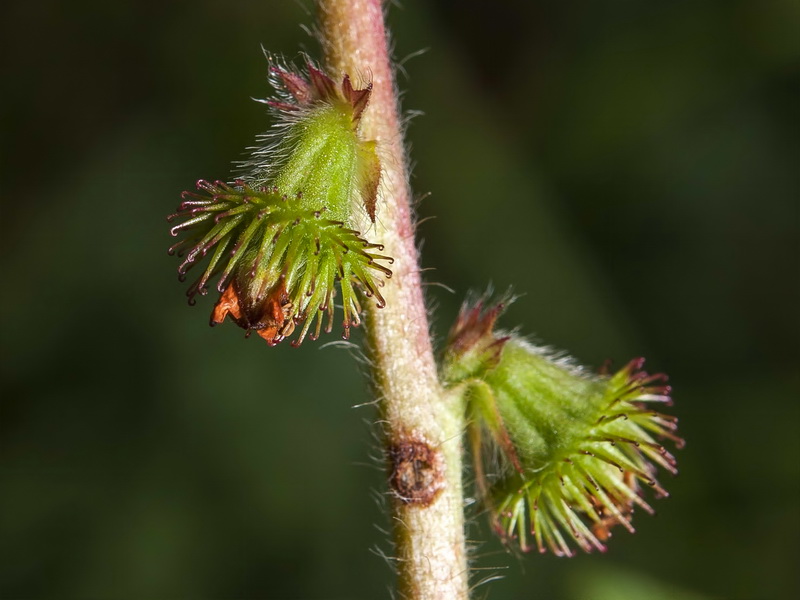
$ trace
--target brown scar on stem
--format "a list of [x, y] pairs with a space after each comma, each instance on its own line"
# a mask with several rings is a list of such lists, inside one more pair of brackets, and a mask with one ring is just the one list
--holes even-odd
[[391, 487], [398, 499], [405, 504], [410, 504], [421, 507], [429, 506], [436, 499], [443, 489], [445, 484], [445, 477], [443, 469], [444, 460], [439, 451], [434, 449], [424, 441], [410, 438], [402, 438], [390, 444], [388, 451], [388, 455], [390, 466], [390, 481]]

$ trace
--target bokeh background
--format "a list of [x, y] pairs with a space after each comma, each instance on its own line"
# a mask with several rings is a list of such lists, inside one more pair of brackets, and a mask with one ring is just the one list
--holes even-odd
[[[212, 298], [189, 309], [176, 279], [165, 217], [197, 178], [223, 178], [268, 121], [263, 107], [248, 99], [269, 94], [260, 45], [291, 57], [318, 47], [302, 26], [314, 23], [309, 3], [286, 1], [15, 1], [2, 4], [0, 145], [2, 244], [0, 443], [0, 598], [110, 598], [387, 599], [393, 575], [379, 553], [391, 553], [380, 499], [383, 481], [371, 407], [352, 408], [371, 399], [354, 352], [318, 343], [272, 349], [233, 326], [207, 327]], [[522, 296], [503, 321], [594, 365], [645, 355], [651, 369], [670, 373], [686, 448], [679, 453], [681, 476], [665, 482], [673, 497], [657, 502], [658, 517], [637, 516], [638, 534], [617, 533], [607, 554], [565, 559], [505, 553], [480, 516], [469, 532], [476, 545], [476, 581], [497, 572], [505, 578], [476, 590], [476, 598], [595, 600], [800, 598], [800, 397], [798, 105], [800, 98], [800, 9], [794, 0], [557, 0], [405, 0], [389, 9], [405, 110], [425, 112], [408, 126], [420, 218], [431, 217], [420, 228], [434, 331], [439, 344], [467, 290], [511, 286]]]

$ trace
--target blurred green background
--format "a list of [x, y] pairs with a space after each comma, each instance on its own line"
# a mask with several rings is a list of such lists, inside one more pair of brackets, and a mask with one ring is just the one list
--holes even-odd
[[[302, 48], [317, 56], [317, 44], [300, 26], [313, 24], [308, 1], [18, 1], [3, 4], [1, 129], [2, 223], [0, 458], [0, 598], [201, 598], [388, 599], [392, 574], [379, 552], [391, 553], [380, 505], [383, 481], [371, 407], [361, 367], [348, 350], [308, 342], [300, 349], [269, 347], [233, 326], [207, 327], [211, 298], [190, 309], [176, 278], [165, 216], [197, 178], [222, 178], [268, 123], [263, 107], [248, 99], [269, 95], [260, 45], [293, 58]], [[476, 577], [500, 572], [505, 579], [477, 589], [476, 598], [595, 600], [800, 598], [800, 396], [798, 104], [800, 97], [800, 7], [794, 0], [711, 1], [589, 0], [405, 0], [389, 10], [405, 110], [425, 112], [408, 126], [420, 218], [434, 217], [419, 228], [435, 335], [440, 343], [466, 290], [512, 286], [522, 296], [503, 321], [594, 365], [645, 355], [651, 369], [670, 373], [686, 448], [679, 453], [681, 476], [664, 480], [673, 498], [657, 502], [658, 518], [637, 515], [638, 534], [617, 533], [607, 554], [570, 559], [510, 555], [492, 538], [483, 516], [474, 521]]]

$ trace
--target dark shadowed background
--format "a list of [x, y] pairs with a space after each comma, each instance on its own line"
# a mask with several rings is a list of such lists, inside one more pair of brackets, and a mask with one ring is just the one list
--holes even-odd
[[[165, 217], [197, 178], [228, 178], [231, 164], [269, 123], [263, 107], [248, 98], [269, 95], [260, 45], [293, 58], [303, 48], [318, 57], [317, 44], [300, 26], [314, 23], [311, 14], [292, 1], [15, 1], [0, 8], [2, 229], [0, 456], [0, 598], [163, 599], [203, 598], [388, 599], [392, 572], [370, 547], [391, 553], [378, 500], [384, 481], [370, 421], [375, 418], [367, 387], [351, 352], [319, 343], [271, 348], [233, 326], [207, 327], [211, 298], [190, 309], [176, 276]], [[406, 110], [424, 112], [408, 128], [419, 217], [436, 217], [420, 226], [427, 283], [452, 287], [427, 286], [436, 338], [440, 343], [466, 291], [492, 284], [524, 294], [503, 320], [593, 366], [646, 355], [650, 369], [670, 373], [686, 448], [679, 453], [681, 476], [664, 480], [673, 497], [657, 502], [658, 516], [637, 515], [638, 534], [616, 533], [608, 553], [571, 559], [509, 555], [492, 537], [482, 516], [470, 530], [481, 575], [500, 572], [506, 579], [478, 589], [476, 598], [594, 600], [785, 599], [800, 597], [800, 397], [798, 103], [800, 96], [800, 10], [794, 0], [405, 1], [389, 10]]]

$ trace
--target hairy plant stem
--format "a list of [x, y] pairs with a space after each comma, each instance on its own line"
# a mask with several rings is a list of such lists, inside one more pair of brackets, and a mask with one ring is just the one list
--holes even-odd
[[[377, 141], [382, 164], [381, 189], [373, 238], [384, 244], [388, 255], [394, 257], [393, 276], [382, 291], [387, 303], [381, 310], [368, 302], [367, 333], [371, 351], [373, 375], [381, 401], [389, 465], [398, 577], [398, 595], [409, 600], [465, 600], [468, 596], [468, 578], [464, 532], [461, 437], [465, 422], [461, 399], [445, 393], [438, 380], [421, 283], [410, 202], [411, 198], [393, 70], [389, 59], [381, 0], [319, 0], [320, 26], [328, 66], [334, 75], [368, 79], [374, 84], [369, 106], [362, 117], [361, 130], [364, 139]], [[365, 215], [362, 232], [370, 227]]]

